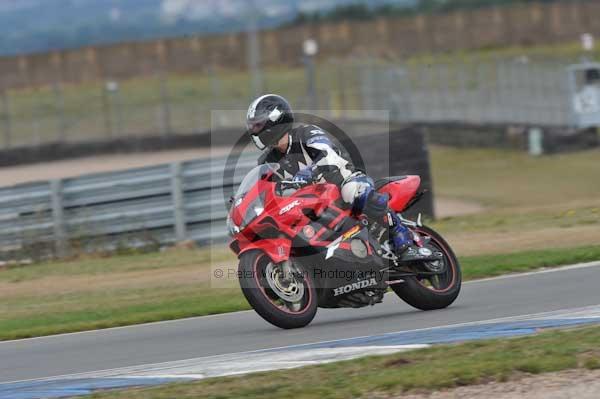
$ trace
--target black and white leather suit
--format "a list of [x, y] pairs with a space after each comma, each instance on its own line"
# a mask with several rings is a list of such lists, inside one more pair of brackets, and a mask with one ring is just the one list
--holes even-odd
[[362, 171], [356, 169], [345, 152], [339, 149], [327, 133], [317, 126], [313, 125], [301, 125], [290, 130], [287, 151], [283, 152], [276, 148], [267, 149], [260, 157], [258, 163], [280, 163], [280, 173], [284, 179], [292, 179], [300, 170], [310, 169], [315, 182], [327, 182], [335, 184], [340, 188], [342, 198], [345, 203], [353, 207], [356, 214], [364, 213], [369, 217], [379, 220], [385, 213], [387, 209], [387, 196], [376, 193], [373, 188], [373, 180]]

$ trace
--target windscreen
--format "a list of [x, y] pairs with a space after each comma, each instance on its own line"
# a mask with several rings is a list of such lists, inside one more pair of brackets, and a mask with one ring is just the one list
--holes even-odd
[[261, 179], [267, 174], [271, 172], [276, 172], [279, 168], [279, 164], [275, 163], [267, 163], [265, 164], [259, 165], [250, 171], [245, 177], [242, 181], [238, 189], [234, 198], [236, 200], [244, 196], [251, 188], [255, 186], [257, 182]]

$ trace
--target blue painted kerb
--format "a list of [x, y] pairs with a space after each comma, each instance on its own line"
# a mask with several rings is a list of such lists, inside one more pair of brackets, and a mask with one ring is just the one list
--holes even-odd
[[[435, 344], [518, 336], [534, 334], [542, 329], [574, 326], [600, 323], [600, 317], [590, 318], [531, 320], [492, 323], [435, 328], [422, 330], [401, 332], [347, 339], [314, 344], [298, 345], [289, 348], [269, 349], [260, 352], [278, 352], [296, 350], [369, 346], [387, 346], [417, 344]], [[90, 394], [97, 390], [161, 385], [167, 383], [193, 380], [189, 378], [139, 378], [118, 377], [114, 378], [100, 378], [64, 379], [48, 381], [43, 380], [24, 382], [0, 384], [0, 399], [30, 399], [57, 398]]]

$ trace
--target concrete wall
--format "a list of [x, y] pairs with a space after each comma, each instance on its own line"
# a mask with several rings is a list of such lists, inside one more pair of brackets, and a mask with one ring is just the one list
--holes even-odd
[[413, 126], [426, 137], [426, 141], [430, 144], [442, 145], [461, 148], [485, 147], [492, 148], [501, 148], [525, 151], [529, 151], [529, 141], [528, 136], [530, 128], [534, 127], [542, 129], [542, 149], [545, 154], [553, 154], [591, 149], [600, 147], [600, 136], [595, 128], [583, 130], [577, 130], [573, 128], [552, 126], [492, 124], [454, 123], [420, 123]]
[[[334, 121], [337, 125], [349, 134], [353, 143], [360, 149], [369, 148], [364, 154], [371, 154], [364, 161], [370, 173], [377, 177], [390, 175], [411, 173], [407, 168], [413, 167], [420, 170], [425, 166], [421, 162], [421, 148], [428, 144], [464, 148], [475, 147], [503, 148], [524, 151], [528, 150], [528, 133], [530, 126], [524, 125], [501, 125], [439, 122], [420, 123], [390, 128], [396, 133], [382, 140], [376, 138], [379, 132], [387, 131], [390, 127], [383, 123], [360, 121]], [[134, 136], [121, 138], [71, 143], [67, 142], [46, 144], [33, 147], [24, 147], [0, 150], [0, 167], [31, 164], [108, 154], [129, 153], [196, 148], [222, 147], [232, 145], [240, 134], [239, 130], [225, 129], [217, 133], [205, 132], [193, 135], [182, 135], [174, 134], [167, 137], [156, 135], [138, 137]], [[594, 128], [580, 131], [565, 127], [541, 126], [543, 137], [543, 148], [545, 153], [549, 154], [583, 150], [600, 147], [600, 134]], [[412, 158], [415, 154], [419, 154], [413, 166]]]

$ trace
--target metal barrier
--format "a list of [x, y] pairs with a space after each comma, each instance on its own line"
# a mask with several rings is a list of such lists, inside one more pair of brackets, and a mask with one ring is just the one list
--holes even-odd
[[[250, 169], [256, 165], [259, 152], [245, 150], [234, 164], [228, 164], [226, 158], [211, 158], [54, 180], [37, 182], [0, 188], [0, 259], [59, 257], [74, 253], [98, 250], [167, 245], [186, 240], [193, 240], [201, 244], [223, 241], [227, 235], [225, 220], [227, 215], [226, 205], [230, 195]], [[389, 131], [390, 125], [376, 121], [363, 121], [352, 129], [372, 133], [351, 135], [353, 143], [360, 153], [357, 159], [374, 179], [395, 175], [416, 174], [421, 176], [423, 188], [431, 193], [411, 210], [433, 217], [433, 200], [427, 148], [421, 129], [410, 127]]]
[[87, 175], [59, 180], [45, 181], [0, 188], [0, 253], [2, 257], [53, 255], [66, 256], [73, 246], [80, 246], [82, 250], [127, 248], [152, 244], [164, 245], [184, 240], [203, 242], [223, 241], [226, 236], [225, 218], [227, 214], [223, 192], [223, 173], [234, 167], [233, 182], [229, 182], [229, 187], [237, 185], [249, 170], [256, 165], [257, 154], [249, 153], [241, 156], [236, 165], [228, 166], [225, 158], [188, 161], [114, 172]]

